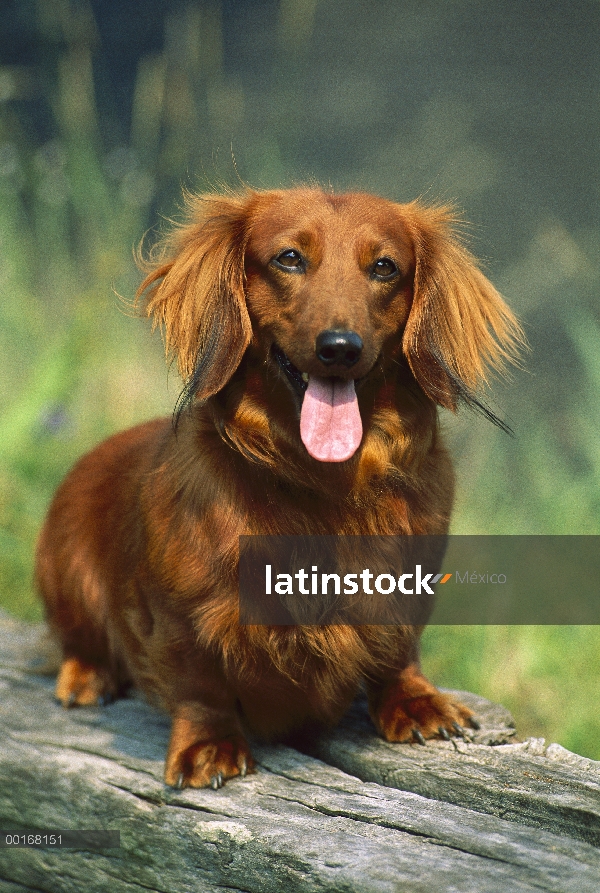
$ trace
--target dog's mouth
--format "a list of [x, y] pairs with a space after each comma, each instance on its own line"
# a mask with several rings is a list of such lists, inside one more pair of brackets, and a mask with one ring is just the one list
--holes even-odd
[[361, 443], [363, 430], [355, 387], [355, 380], [351, 379], [347, 380], [336, 377], [323, 377], [302, 373], [277, 345], [273, 345], [272, 351], [277, 362], [295, 391], [302, 400], [300, 420], [300, 433], [303, 444], [312, 457], [323, 462], [345, 462], [352, 457]]
[[272, 352], [274, 357], [295, 391], [301, 399], [303, 398], [308, 386], [308, 374], [302, 372], [294, 365], [281, 348], [273, 343]]

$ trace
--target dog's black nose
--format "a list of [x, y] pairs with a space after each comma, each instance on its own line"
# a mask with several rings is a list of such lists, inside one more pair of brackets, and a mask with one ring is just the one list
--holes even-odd
[[356, 364], [360, 358], [363, 347], [363, 341], [355, 331], [331, 330], [324, 330], [316, 338], [316, 353], [319, 360], [327, 366], [337, 364], [350, 367]]

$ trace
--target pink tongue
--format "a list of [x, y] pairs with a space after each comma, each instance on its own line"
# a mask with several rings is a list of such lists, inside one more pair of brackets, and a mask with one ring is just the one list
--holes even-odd
[[362, 436], [362, 424], [353, 380], [346, 381], [339, 379], [310, 376], [301, 411], [300, 430], [302, 440], [309, 454], [315, 459], [326, 462], [341, 462], [350, 458], [355, 452], [360, 444]]

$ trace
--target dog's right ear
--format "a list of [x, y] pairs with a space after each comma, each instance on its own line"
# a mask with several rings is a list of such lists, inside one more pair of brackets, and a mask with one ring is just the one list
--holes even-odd
[[413, 303], [403, 337], [403, 350], [415, 378], [425, 393], [439, 405], [454, 411], [461, 401], [481, 411], [492, 421], [502, 427], [507, 427], [477, 398], [479, 388], [487, 382], [488, 369], [502, 372], [509, 362], [518, 365], [520, 352], [526, 345], [525, 336], [516, 318], [493, 286], [480, 270], [475, 259], [464, 246], [455, 229], [456, 219], [451, 207], [428, 208], [414, 202], [402, 207], [403, 220], [412, 234], [416, 258]]
[[137, 297], [145, 312], [163, 332], [167, 354], [176, 357], [179, 371], [186, 384], [182, 398], [184, 403], [193, 398], [203, 401], [218, 392], [233, 376], [251, 339], [251, 325], [244, 296], [244, 256], [247, 240], [247, 218], [253, 192], [227, 196], [204, 195], [187, 197], [187, 220], [153, 248], [147, 260], [138, 255], [138, 262], [148, 274], [138, 290]]

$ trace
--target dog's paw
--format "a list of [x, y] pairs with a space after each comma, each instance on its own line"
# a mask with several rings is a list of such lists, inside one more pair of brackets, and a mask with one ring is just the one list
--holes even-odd
[[383, 704], [375, 718], [378, 729], [385, 739], [391, 742], [408, 742], [415, 741], [422, 744], [429, 738], [440, 738], [447, 740], [454, 736], [462, 737], [465, 733], [465, 727], [477, 728], [478, 724], [471, 710], [455, 700], [436, 690], [434, 692], [414, 697], [391, 697]]
[[116, 687], [110, 675], [106, 670], [99, 669], [76, 658], [68, 658], [62, 663], [57, 680], [55, 691], [56, 700], [65, 708], [77, 706], [104, 706], [114, 700], [116, 696]]
[[250, 752], [249, 746], [243, 736], [236, 734], [223, 739], [211, 739], [198, 741], [180, 749], [170, 746], [165, 767], [165, 783], [178, 789], [189, 787], [199, 788], [208, 787], [215, 789], [222, 787], [226, 779], [238, 776], [244, 777], [254, 771], [255, 764]]
[[396, 678], [382, 685], [371, 685], [369, 696], [370, 712], [375, 725], [382, 736], [390, 742], [416, 742], [424, 744], [426, 739], [437, 738], [448, 740], [452, 737], [465, 735], [465, 727], [479, 728], [479, 724], [469, 708], [438, 690], [421, 672], [417, 664], [409, 664]]

